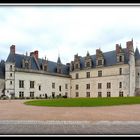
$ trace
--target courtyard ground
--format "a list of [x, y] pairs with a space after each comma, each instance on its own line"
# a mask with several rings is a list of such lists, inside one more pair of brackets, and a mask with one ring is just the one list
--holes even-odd
[[0, 120], [39, 120], [43, 121], [52, 120], [62, 120], [67, 121], [65, 120], [72, 121], [140, 121], [140, 104], [138, 105], [129, 105], [101, 107], [47, 107], [33, 106], [29, 106], [22, 103], [26, 101], [24, 100], [0, 100]]
[[136, 135], [140, 135], [140, 105], [127, 105], [103, 107], [47, 107], [33, 106], [29, 106], [22, 103], [26, 100], [0, 100], [0, 136], [7, 135], [87, 135], [117, 135], [115, 136], [122, 135], [127, 135], [131, 136]]

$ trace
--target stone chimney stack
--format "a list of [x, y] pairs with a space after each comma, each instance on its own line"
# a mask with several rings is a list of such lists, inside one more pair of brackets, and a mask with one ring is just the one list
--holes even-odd
[[35, 52], [34, 50], [34, 55], [36, 58], [37, 60], [39, 56], [39, 53], [37, 49]]
[[126, 42], [126, 46], [128, 51], [130, 51], [134, 52], [133, 43], [133, 39], [130, 41]]
[[15, 54], [15, 45], [12, 45], [10, 48], [10, 53]]
[[119, 53], [120, 52], [120, 48], [119, 44], [116, 44], [116, 53]]
[[30, 52], [30, 56], [35, 56], [36, 60], [37, 58], [38, 60], [39, 54], [38, 50], [37, 50], [33, 52]]
[[98, 57], [102, 56], [102, 51], [100, 49], [96, 49], [96, 57]]

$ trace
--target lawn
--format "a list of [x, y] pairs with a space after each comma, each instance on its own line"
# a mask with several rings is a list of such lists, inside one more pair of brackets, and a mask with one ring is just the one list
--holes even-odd
[[111, 98], [74, 98], [60, 99], [56, 99], [40, 100], [32, 100], [24, 102], [24, 104], [28, 105], [41, 106], [45, 106], [62, 107], [86, 107], [101, 106], [105, 106], [122, 105], [139, 104], [140, 104], [140, 97], [113, 97]]

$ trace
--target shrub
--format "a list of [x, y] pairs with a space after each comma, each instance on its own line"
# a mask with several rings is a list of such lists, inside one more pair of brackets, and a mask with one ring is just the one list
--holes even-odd
[[63, 98], [67, 98], [66, 94], [65, 96], [64, 94]]
[[26, 99], [30, 99], [30, 97], [26, 97]]
[[8, 96], [4, 96], [3, 95], [2, 100], [6, 100], [10, 98]]

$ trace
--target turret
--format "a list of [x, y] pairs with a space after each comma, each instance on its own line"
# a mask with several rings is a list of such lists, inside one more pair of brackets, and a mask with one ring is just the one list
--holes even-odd
[[130, 72], [129, 77], [129, 89], [130, 93], [129, 91], [129, 96], [134, 96], [135, 94], [135, 87], [136, 89], [135, 84], [135, 78], [136, 80], [135, 73], [135, 69], [136, 71], [135, 67], [135, 63], [134, 50], [133, 43], [133, 39], [130, 41], [126, 42], [126, 45], [129, 58], [129, 74]]

